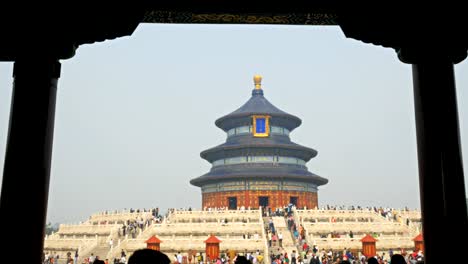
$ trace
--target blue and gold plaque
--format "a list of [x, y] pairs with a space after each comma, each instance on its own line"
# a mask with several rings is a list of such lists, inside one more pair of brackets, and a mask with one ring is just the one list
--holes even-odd
[[253, 136], [256, 137], [268, 137], [270, 132], [269, 121], [270, 116], [264, 115], [254, 115], [253, 118]]

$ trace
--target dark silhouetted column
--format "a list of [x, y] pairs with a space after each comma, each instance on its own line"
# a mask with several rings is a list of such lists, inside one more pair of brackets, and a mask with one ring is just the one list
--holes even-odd
[[464, 243], [447, 243], [455, 236], [465, 236], [468, 225], [466, 198], [460, 144], [458, 117], [453, 61], [449, 59], [437, 58], [437, 55], [427, 55], [429, 59], [413, 64], [413, 77], [415, 104], [419, 169], [420, 197], [421, 197], [423, 230], [426, 263], [446, 263], [446, 256], [440, 252], [464, 252]]
[[[30, 263], [41, 263], [43, 243], [45, 229], [49, 187], [53, 135], [57, 85], [60, 74], [60, 64], [57, 59], [40, 59], [17, 60], [14, 65], [13, 75], [14, 79], [10, 117], [0, 202], [0, 225], [3, 239], [2, 250], [8, 254], [9, 258], [22, 259]], [[23, 240], [22, 244], [17, 242]]]

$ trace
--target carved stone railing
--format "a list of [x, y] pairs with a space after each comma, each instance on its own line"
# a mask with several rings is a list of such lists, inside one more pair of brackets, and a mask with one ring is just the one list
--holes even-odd
[[66, 239], [60, 238], [56, 239], [50, 238], [45, 239], [44, 244], [44, 251], [49, 252], [55, 252], [59, 255], [61, 259], [65, 259], [67, 251], [73, 254], [78, 249], [79, 254], [80, 258], [83, 256], [88, 256], [85, 254], [89, 254], [93, 248], [97, 246], [98, 242], [97, 237], [90, 237], [86, 239], [78, 238], [80, 239]]
[[334, 220], [338, 221], [351, 222], [386, 222], [387, 220], [379, 214], [376, 213], [372, 210], [330, 210], [313, 209], [309, 210], [296, 210], [298, 215], [303, 218], [303, 222], [311, 222], [309, 219], [316, 220], [312, 222], [324, 222], [323, 221], [327, 222], [331, 222]]
[[[262, 222], [262, 229], [261, 227], [262, 232], [262, 236], [261, 237], [263, 241], [264, 252], [263, 255], [264, 256], [263, 261], [264, 264], [271, 264], [271, 259], [269, 255], [269, 252], [268, 241], [264, 226], [263, 225], [263, 220]], [[261, 219], [263, 218], [261, 209], [260, 211], [259, 209], [259, 218]]]
[[87, 222], [90, 223], [94, 223], [109, 222], [116, 223], [125, 222], [128, 220], [135, 220], [143, 218], [145, 221], [153, 218], [153, 216], [151, 212], [143, 212], [135, 213], [137, 212], [132, 213], [128, 212], [123, 212], [119, 213], [99, 214], [95, 214], [90, 217]]
[[[160, 239], [164, 241], [160, 245], [162, 252], [188, 252], [189, 250], [204, 251], [206, 245], [203, 241], [207, 238], [177, 238], [168, 238]], [[258, 249], [262, 249], [265, 241], [261, 239], [255, 240], [256, 239], [230, 238], [219, 236], [217, 237], [222, 241], [220, 244], [220, 252], [226, 252], [226, 250], [235, 250], [239, 252], [243, 252], [246, 250], [254, 252]], [[145, 245], [144, 240], [134, 239], [129, 239], [125, 245], [125, 249], [127, 252], [131, 252], [139, 248], [147, 246]], [[264, 256], [268, 258], [268, 255]]]
[[70, 235], [95, 235], [95, 234], [108, 236], [112, 231], [114, 229], [120, 227], [120, 225], [115, 225], [111, 224], [107, 225], [94, 225], [90, 224], [72, 225], [61, 224], [57, 233], [58, 234], [62, 236], [65, 235], [65, 236]]
[[231, 223], [195, 223], [155, 224], [153, 225], [153, 229], [157, 235], [171, 234], [204, 234], [208, 235], [212, 233], [219, 234], [229, 234], [234, 233], [243, 234], [250, 233], [252, 234], [256, 232], [260, 234], [263, 227], [263, 223]]
[[353, 233], [371, 233], [375, 232], [380, 233], [409, 233], [406, 235], [409, 235], [410, 230], [405, 226], [398, 223], [387, 222], [383, 222], [379, 223], [303, 223], [304, 227], [307, 229], [309, 234], [326, 233], [336, 232], [337, 233], [348, 233], [349, 231], [353, 231]]
[[[360, 242], [360, 238], [354, 238], [314, 238], [311, 242], [317, 245], [320, 249], [324, 249], [326, 250], [330, 249], [335, 250], [342, 250], [343, 248], [356, 249], [362, 249], [362, 242]], [[412, 241], [412, 237], [399, 237], [385, 236], [381, 236], [377, 238], [376, 246], [377, 250], [387, 250], [391, 249], [395, 250], [399, 249], [412, 250], [414, 247], [414, 242]]]
[[180, 223], [195, 223], [216, 222], [220, 222], [226, 219], [230, 222], [262, 222], [261, 218], [258, 217], [260, 210], [223, 210], [219, 211], [174, 211], [170, 218], [170, 222], [173, 223], [177, 222]]

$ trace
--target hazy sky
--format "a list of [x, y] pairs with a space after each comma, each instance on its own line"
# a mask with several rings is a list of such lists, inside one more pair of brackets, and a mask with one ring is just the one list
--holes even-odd
[[[189, 180], [210, 171], [210, 164], [198, 156], [201, 151], [225, 142], [226, 134], [213, 124], [216, 119], [235, 110], [250, 98], [254, 74], [263, 74], [263, 88], [267, 99], [279, 108], [302, 119], [303, 124], [291, 134], [292, 141], [318, 150], [318, 156], [307, 164], [310, 171], [328, 179], [330, 183], [319, 188], [319, 204], [369, 205], [419, 208], [416, 144], [411, 66], [400, 62], [392, 49], [382, 48], [346, 38], [338, 27], [296, 26], [194, 25], [168, 25], [146, 24], [139, 26], [132, 36], [80, 47], [75, 57], [62, 62], [62, 76], [59, 80], [48, 213], [48, 222], [81, 222], [94, 212], [126, 208], [173, 207], [201, 207], [201, 190], [189, 184]], [[3, 166], [12, 86], [12, 63], [1, 62], [0, 67], [0, 170]], [[464, 150], [468, 149], [466, 134], [468, 123], [468, 60], [456, 65], [461, 132]], [[465, 154], [465, 168], [468, 161]]]

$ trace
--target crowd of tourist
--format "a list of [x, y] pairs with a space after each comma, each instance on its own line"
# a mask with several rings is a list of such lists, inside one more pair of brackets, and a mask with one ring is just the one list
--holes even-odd
[[[362, 264], [372, 263], [383, 264], [389, 264], [393, 255], [397, 255], [394, 259], [399, 259], [403, 261], [394, 260], [393, 264], [410, 264], [423, 263], [424, 257], [422, 251], [415, 251], [411, 253], [407, 253], [403, 250], [398, 254], [394, 254], [392, 249], [387, 254], [383, 253], [368, 258], [359, 252], [348, 249], [340, 250], [324, 249], [320, 250], [316, 244], [311, 246], [306, 242], [305, 229], [301, 224], [296, 223], [293, 214], [293, 210], [294, 206], [289, 205], [282, 208], [278, 208], [273, 211], [268, 208], [263, 212], [263, 216], [284, 216], [287, 222], [287, 226], [293, 238], [298, 251], [286, 252], [282, 244], [282, 236], [281, 232], [277, 231], [271, 218], [268, 221], [267, 236], [269, 248], [276, 248], [270, 251], [271, 264], [339, 264], [343, 263]], [[388, 208], [366, 207], [368, 208], [355, 207], [325, 206], [321, 210], [360, 210], [373, 211], [388, 219], [395, 219], [394, 209]], [[349, 231], [349, 237], [354, 238], [353, 232]], [[331, 237], [339, 237], [338, 232]]]
[[[331, 250], [326, 251], [322, 250], [321, 253], [315, 245], [314, 247], [308, 250], [303, 250], [297, 253], [294, 249], [290, 254], [280, 249], [278, 254], [272, 256], [271, 261], [272, 264], [424, 264], [424, 256], [421, 251], [416, 251], [412, 253], [401, 252], [395, 255], [391, 249], [388, 254], [384, 253], [373, 256], [367, 257], [363, 255], [359, 255], [347, 249], [335, 251]], [[390, 261], [397, 258], [400, 259], [396, 262]], [[400, 257], [393, 257], [397, 255]]]
[[[328, 250], [319, 252], [319, 250], [315, 245], [311, 248], [297, 252], [294, 250], [289, 254], [283, 250], [279, 250], [277, 254], [270, 256], [272, 264], [424, 264], [424, 254], [420, 251], [415, 251], [411, 253], [407, 253], [403, 251], [395, 254], [392, 250], [371, 257], [367, 257], [363, 255], [358, 256], [353, 252], [347, 249], [336, 251]], [[178, 253], [173, 255], [172, 260], [168, 256], [164, 254], [167, 259], [167, 264], [259, 264], [263, 263], [264, 257], [258, 249], [256, 252], [231, 253], [228, 251], [220, 253], [218, 257], [211, 259], [202, 252], [198, 252], [192, 251], [187, 254]], [[93, 254], [83, 260], [83, 264], [144, 264], [150, 262], [132, 262], [132, 256], [128, 257], [122, 249], [120, 258], [116, 258], [110, 263], [108, 259], [103, 260]], [[47, 253], [44, 257], [43, 264], [56, 264], [61, 263], [72, 264], [77, 263], [77, 253], [74, 258], [71, 253], [67, 254], [67, 258], [59, 263], [60, 257], [52, 253]], [[138, 252], [138, 249], [134, 254]]]
[[[272, 264], [339, 264], [343, 263], [362, 264], [372, 263], [385, 264], [390, 263], [392, 256], [397, 255], [391, 251], [368, 258], [356, 251], [348, 249], [339, 250], [321, 249], [315, 244], [309, 244], [306, 238], [306, 230], [300, 222], [296, 222], [294, 215], [294, 206], [290, 204], [280, 208], [261, 208], [263, 217], [268, 218], [265, 229], [269, 248], [274, 249], [264, 256], [269, 256]], [[208, 263], [215, 264], [258, 264], [263, 263], [264, 257], [258, 249], [256, 252], [245, 252], [233, 255], [226, 252], [220, 254], [219, 258], [209, 259], [203, 252], [189, 252], [185, 254], [179, 253], [170, 258], [173, 264], [185, 264], [189, 263], [202, 264]], [[144, 213], [151, 212], [151, 218], [138, 217], [133, 220], [127, 220], [118, 231], [118, 237], [126, 236], [134, 238], [148, 226], [154, 223], [161, 223], [164, 219], [157, 208], [151, 209], [129, 209], [129, 213]], [[349, 206], [335, 206], [327, 205], [316, 209], [341, 211], [346, 210], [359, 210], [372, 211], [390, 220], [399, 220], [396, 211], [392, 208]], [[283, 216], [287, 224], [287, 229], [291, 233], [296, 250], [287, 253], [283, 247], [283, 237], [290, 234], [284, 234], [274, 226], [273, 216]], [[60, 255], [53, 253], [45, 253], [43, 264], [77, 264], [78, 258], [78, 250], [73, 254], [67, 254], [66, 258], [60, 259]], [[122, 249], [120, 258], [115, 258], [111, 263], [106, 259], [101, 263], [99, 257], [92, 254], [83, 260], [83, 264], [131, 264]], [[408, 253], [402, 250], [397, 254], [402, 256], [406, 264], [423, 263], [424, 257], [423, 252], [419, 251]], [[176, 211], [192, 211], [192, 207], [176, 209], [172, 208], [168, 209], [165, 218]], [[261, 239], [258, 233], [252, 234], [246, 232], [243, 236], [244, 239]], [[211, 212], [228, 210], [227, 206], [214, 208], [206, 207], [205, 211]], [[221, 219], [220, 224], [227, 224], [229, 219]], [[240, 207], [240, 211], [250, 210], [250, 208]], [[104, 211], [103, 215], [112, 214], [113, 212]], [[330, 237], [339, 237], [338, 232]], [[351, 230], [348, 235], [352, 238], [353, 234]], [[397, 264], [401, 262], [393, 262], [390, 264]], [[409, 211], [406, 207], [404, 210]]]
[[[63, 264], [61, 263], [69, 264], [73, 264], [78, 263], [78, 251], [77, 249], [73, 255], [71, 252], [67, 252], [66, 257], [64, 258], [60, 258], [60, 255], [55, 252], [44, 252], [43, 254], [43, 258], [42, 263], [45, 264]], [[105, 263], [108, 264], [110, 263]]]

